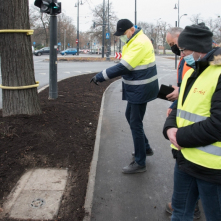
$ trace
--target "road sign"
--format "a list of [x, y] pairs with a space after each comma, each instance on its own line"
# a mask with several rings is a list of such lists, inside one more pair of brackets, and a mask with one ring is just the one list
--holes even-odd
[[60, 42], [56, 45], [60, 46], [61, 44], [61, 42]]
[[37, 44], [35, 43], [37, 42], [33, 42], [33, 45]]
[[70, 43], [68, 43], [68, 46], [70, 46]]
[[76, 39], [76, 44], [78, 44], [78, 39]]
[[110, 38], [110, 34], [108, 33], [106, 33], [106, 39], [109, 39]]
[[120, 59], [121, 59], [122, 55], [121, 53], [116, 52], [115, 54], [115, 58]]

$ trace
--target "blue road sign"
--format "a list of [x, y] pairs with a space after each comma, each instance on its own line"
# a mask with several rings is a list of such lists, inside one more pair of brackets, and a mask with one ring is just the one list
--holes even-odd
[[56, 44], [60, 46], [61, 44], [61, 42], [58, 42], [60, 43]]
[[135, 28], [137, 28], [137, 25], [134, 25]]
[[70, 43], [68, 43], [68, 46], [70, 46]]
[[37, 44], [35, 43], [37, 42], [33, 42], [33, 45]]
[[106, 33], [106, 39], [109, 39], [110, 38], [110, 34], [108, 33]]

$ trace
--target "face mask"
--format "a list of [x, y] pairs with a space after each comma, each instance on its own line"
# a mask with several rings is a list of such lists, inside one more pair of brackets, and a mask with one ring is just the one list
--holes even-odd
[[121, 35], [120, 38], [121, 41], [125, 43], [128, 41], [127, 35]]
[[191, 66], [195, 64], [195, 59], [194, 61], [193, 55], [194, 51], [193, 53], [184, 57], [184, 61], [185, 60], [187, 64]]
[[171, 48], [172, 52], [177, 55], [180, 56], [180, 51], [177, 45], [175, 43]]

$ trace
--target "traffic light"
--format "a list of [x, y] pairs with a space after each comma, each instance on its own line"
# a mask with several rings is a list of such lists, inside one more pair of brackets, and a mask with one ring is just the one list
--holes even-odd
[[40, 8], [40, 12], [45, 13], [52, 15], [56, 15], [61, 13], [61, 2], [55, 3], [54, 4], [53, 0], [35, 0], [34, 5]]
[[61, 2], [57, 2], [59, 3], [52, 3], [50, 4], [51, 8], [50, 6], [51, 10], [51, 13], [49, 14], [54, 15], [56, 15], [61, 13]]

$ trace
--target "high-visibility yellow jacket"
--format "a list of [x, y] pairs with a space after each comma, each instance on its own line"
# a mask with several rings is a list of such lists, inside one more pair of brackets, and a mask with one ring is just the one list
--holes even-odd
[[96, 77], [99, 82], [113, 78], [121, 75], [123, 77], [122, 81], [123, 87], [123, 100], [126, 100], [132, 103], [139, 104], [147, 102], [152, 100], [156, 98], [159, 90], [155, 57], [153, 46], [149, 38], [145, 35], [141, 29], [138, 29], [132, 37], [128, 41], [123, 47], [122, 58], [120, 63], [97, 74]]
[[[193, 85], [188, 94], [184, 102], [182, 100], [184, 96], [184, 92], [188, 81], [193, 72], [193, 69], [190, 69], [185, 75], [182, 82], [178, 101], [177, 112], [176, 120], [178, 128], [184, 127], [206, 120], [211, 115], [210, 111], [211, 107], [211, 103], [212, 97], [216, 89], [219, 78], [221, 73], [221, 66], [210, 66], [204, 70], [196, 80]], [[184, 157], [189, 161], [196, 164], [207, 168], [214, 169], [221, 169], [221, 138], [220, 140], [212, 144], [206, 146], [194, 147], [190, 148], [190, 147], [182, 149], [181, 151]], [[172, 148], [177, 149], [174, 145], [171, 145]], [[208, 131], [208, 133], [213, 133], [212, 131]]]

